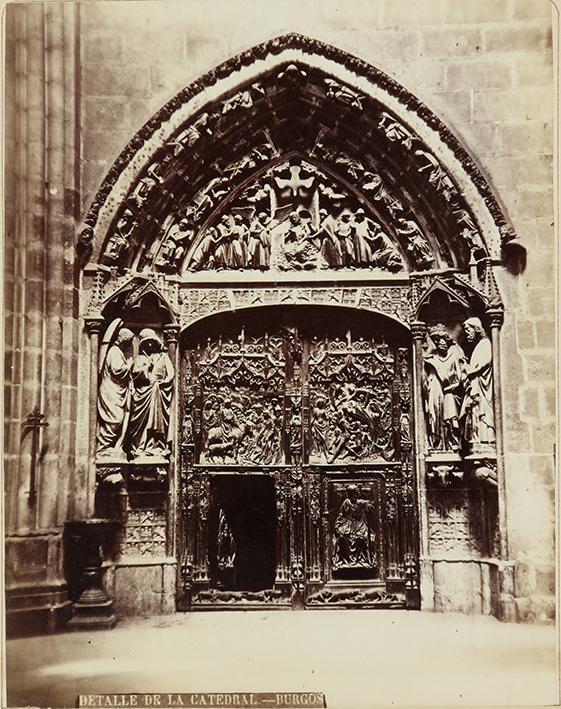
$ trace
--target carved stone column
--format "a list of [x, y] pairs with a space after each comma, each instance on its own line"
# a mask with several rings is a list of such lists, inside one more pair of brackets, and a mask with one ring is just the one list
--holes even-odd
[[415, 440], [415, 466], [417, 482], [417, 493], [419, 516], [420, 557], [421, 579], [421, 602], [423, 608], [432, 609], [434, 604], [432, 564], [429, 559], [429, 548], [428, 544], [429, 534], [426, 488], [426, 467], [425, 463], [426, 447], [425, 421], [423, 407], [422, 381], [423, 375], [423, 344], [427, 329], [425, 322], [416, 321], [411, 323], [411, 329], [413, 341], [413, 400]]
[[168, 351], [168, 355], [173, 364], [175, 373], [174, 384], [174, 390], [172, 402], [172, 410], [176, 413], [172, 417], [172, 424], [171, 437], [174, 443], [168, 473], [170, 483], [168, 490], [167, 503], [166, 548], [168, 556], [174, 555], [176, 546], [174, 531], [176, 526], [177, 488], [176, 472], [179, 468], [179, 454], [180, 448], [178, 444], [181, 409], [180, 403], [181, 397], [179, 352], [177, 345], [179, 333], [179, 325], [171, 324], [164, 327], [164, 338]]
[[504, 447], [502, 421], [502, 399], [500, 369], [500, 330], [504, 321], [504, 310], [497, 308], [487, 310], [491, 333], [493, 376], [495, 430], [496, 445], [497, 467], [498, 506], [500, 533], [500, 555], [503, 560], [508, 558], [508, 547], [506, 505], [506, 492], [504, 462]]
[[90, 356], [90, 375], [89, 398], [89, 454], [88, 477], [88, 514], [91, 515], [94, 511], [93, 507], [95, 484], [96, 486], [96, 446], [97, 440], [96, 436], [97, 426], [98, 371], [99, 363], [99, 337], [104, 321], [103, 317], [95, 317], [86, 320], [85, 325], [89, 334]]
[[[76, 3], [16, 3], [6, 7], [6, 137], [7, 153], [6, 250], [6, 425], [6, 573], [8, 629], [19, 633], [52, 630], [65, 622], [69, 608], [63, 571], [62, 523], [72, 514], [78, 476], [75, 463], [77, 388], [78, 291], [74, 259], [74, 224], [79, 186], [75, 162], [79, 155], [79, 104], [77, 96], [78, 17]], [[38, 446], [37, 495], [29, 499], [30, 469], [33, 458], [32, 435], [22, 437], [22, 427], [29, 413], [36, 411], [48, 417], [49, 426]], [[37, 569], [31, 577], [28, 568]]]
[[500, 330], [504, 321], [504, 312], [502, 308], [492, 308], [487, 311], [491, 334], [493, 377], [494, 399], [493, 399], [495, 423], [497, 482], [497, 497], [499, 524], [499, 542], [501, 562], [499, 578], [500, 590], [499, 594], [498, 613], [499, 618], [505, 621], [516, 621], [516, 609], [514, 599], [513, 574], [514, 570], [512, 563], [508, 564], [508, 537], [506, 503], [506, 490], [504, 456], [504, 440], [502, 422], [502, 399], [500, 349]]

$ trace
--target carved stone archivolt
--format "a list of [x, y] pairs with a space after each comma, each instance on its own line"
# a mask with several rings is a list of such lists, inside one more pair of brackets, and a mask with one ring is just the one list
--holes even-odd
[[[419, 601], [417, 514], [427, 535], [422, 553], [475, 556], [495, 551], [497, 495], [505, 480], [500, 437], [499, 334], [503, 310], [494, 272], [502, 247], [514, 237], [484, 178], [458, 142], [425, 106], [385, 75], [344, 53], [298, 35], [287, 35], [242, 54], [184, 90], [145, 126], [115, 163], [89, 211], [79, 241], [83, 258], [93, 255], [82, 280], [89, 299], [81, 311], [90, 327], [93, 399], [90, 419], [97, 422], [95, 445], [89, 444], [100, 490], [160, 490], [159, 504], [131, 507], [125, 534], [126, 555], [160, 556], [177, 541], [181, 606], [257, 605], [418, 607]], [[247, 537], [262, 544], [254, 557], [248, 556]], [[188, 103], [205, 89], [205, 103]], [[171, 530], [173, 503], [177, 511], [177, 530]], [[251, 576], [261, 564], [263, 575]]]
[[[186, 158], [196, 167], [211, 142], [224, 140], [233, 121], [250, 120], [275, 106], [275, 100], [294, 99], [292, 114], [301, 125], [306, 114], [321, 128], [321, 111], [340, 114], [359, 127], [358, 134], [366, 134], [370, 125], [389, 150], [406, 155], [423, 188], [450, 204], [451, 209], [470, 234], [461, 236], [469, 241], [479, 230], [476, 220], [463, 200], [462, 191], [440, 157], [447, 150], [465, 173], [465, 182], [475, 185], [478, 197], [494, 221], [503, 241], [511, 241], [514, 235], [479, 169], [457, 140], [428, 108], [396, 82], [382, 72], [342, 51], [302, 36], [293, 34], [277, 38], [235, 57], [187, 87], [156, 114], [131, 141], [113, 165], [84, 220], [87, 230], [96, 225], [101, 211], [106, 220], [105, 204], [111, 192], [120, 191], [117, 201], [124, 201], [123, 186], [128, 165], [141, 154], [152, 156], [128, 190], [127, 209], [147, 208], [168, 192], [171, 200], [177, 199], [177, 179], [171, 179], [171, 173], [197, 186], [197, 174], [185, 173]], [[204, 91], [215, 93], [213, 88], [235, 71], [248, 81], [240, 88], [220, 97], [196, 113], [192, 113], [192, 100]], [[251, 162], [259, 163], [263, 159], [262, 136], [257, 130], [258, 139], [241, 155], [234, 160], [230, 172], [223, 172], [221, 164], [215, 178], [227, 177]], [[387, 107], [405, 105], [426, 137], [430, 132], [437, 137], [437, 151], [428, 146], [418, 132]], [[337, 67], [347, 80], [328, 75], [316, 67], [315, 57], [322, 65]], [[262, 60], [277, 55], [277, 67], [263, 71]], [[318, 110], [304, 112], [304, 106], [311, 95]], [[370, 85], [371, 91], [359, 90], [352, 85], [358, 76], [362, 87]], [[127, 238], [129, 226], [117, 230]]]

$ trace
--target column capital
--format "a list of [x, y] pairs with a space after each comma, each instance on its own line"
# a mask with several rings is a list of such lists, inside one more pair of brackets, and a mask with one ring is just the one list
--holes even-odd
[[425, 322], [419, 321], [412, 321], [411, 324], [411, 330], [412, 336], [414, 340], [423, 340], [425, 336], [427, 331], [427, 326]]
[[85, 326], [88, 331], [90, 335], [99, 334], [103, 325], [104, 321], [105, 321], [103, 317], [99, 316], [89, 317], [85, 319]]
[[488, 318], [489, 324], [491, 328], [499, 328], [503, 326], [504, 320], [504, 309], [494, 307], [496, 308], [490, 308], [485, 312]]
[[180, 326], [177, 324], [168, 324], [163, 327], [163, 334], [165, 342], [169, 347], [169, 345], [177, 343], [179, 334]]

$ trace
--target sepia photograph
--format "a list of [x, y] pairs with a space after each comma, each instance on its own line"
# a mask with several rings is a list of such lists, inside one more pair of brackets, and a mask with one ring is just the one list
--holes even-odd
[[404, 707], [556, 706], [560, 704], [557, 582], [558, 230], [558, 6], [551, 0], [29, 0], [3, 5], [3, 460], [2, 483], [2, 707], [221, 707], [365, 709]]

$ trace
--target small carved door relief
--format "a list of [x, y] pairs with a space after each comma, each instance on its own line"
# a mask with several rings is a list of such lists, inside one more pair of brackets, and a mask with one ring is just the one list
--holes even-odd
[[[368, 336], [364, 321], [354, 332], [345, 322], [327, 326], [297, 318], [268, 326], [251, 321], [216, 329], [216, 335], [186, 340], [184, 351], [183, 450], [192, 450], [185, 499], [185, 523], [180, 529], [196, 538], [183, 540], [188, 552], [180, 586], [188, 587], [192, 605], [277, 603], [299, 607], [322, 604], [365, 605], [415, 605], [414, 594], [406, 598], [406, 555], [411, 555], [416, 576], [416, 535], [414, 518], [411, 416], [410, 350], [395, 334]], [[244, 556], [251, 545], [244, 537], [258, 529], [261, 506], [270, 506], [271, 526], [263, 520], [263, 534], [272, 541], [269, 547], [253, 543], [254, 567], [250, 574], [244, 566]], [[268, 497], [258, 489], [264, 479], [270, 482]], [[257, 565], [265, 565], [270, 571], [258, 571]]]

